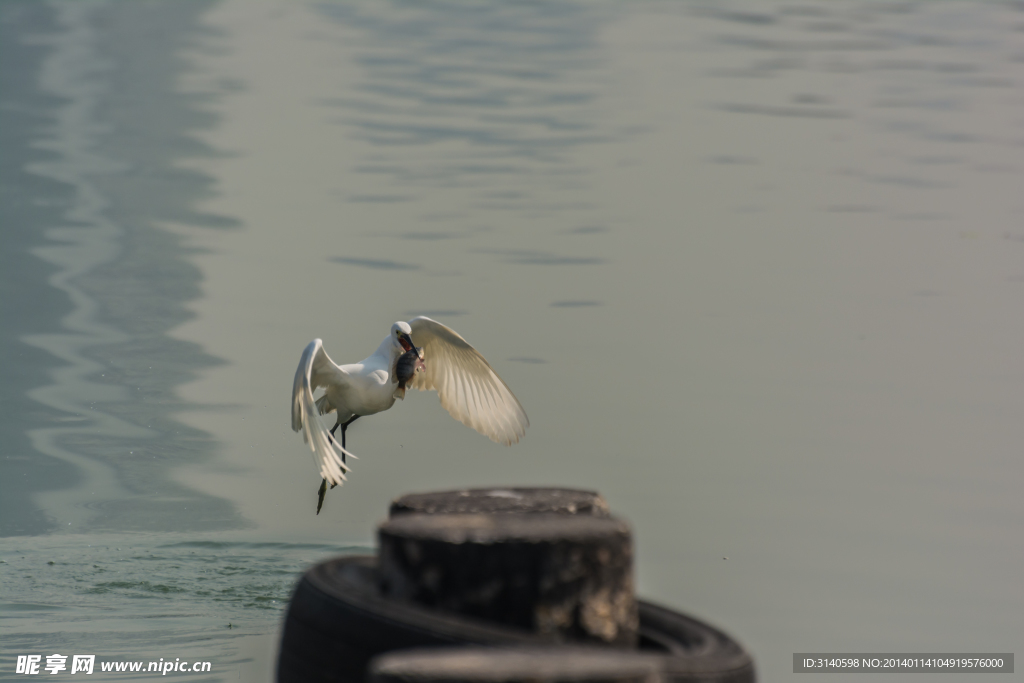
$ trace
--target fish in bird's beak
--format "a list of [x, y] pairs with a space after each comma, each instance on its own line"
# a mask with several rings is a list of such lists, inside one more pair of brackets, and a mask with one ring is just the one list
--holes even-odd
[[409, 335], [407, 334], [402, 334], [399, 338], [400, 343], [404, 351], [407, 352], [411, 350], [416, 349], [418, 357], [422, 360], [423, 354], [422, 348], [415, 347]]
[[402, 345], [406, 349], [396, 361], [393, 371], [393, 382], [399, 384], [394, 393], [395, 398], [404, 399], [407, 386], [416, 373], [426, 371], [426, 365], [423, 359], [423, 349], [412, 345], [408, 335], [398, 337]]

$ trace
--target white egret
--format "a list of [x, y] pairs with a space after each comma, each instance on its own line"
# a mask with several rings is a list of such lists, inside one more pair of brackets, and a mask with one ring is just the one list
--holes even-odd
[[[321, 339], [311, 341], [303, 352], [294, 378], [292, 404], [292, 429], [303, 433], [304, 440], [311, 448], [317, 468], [323, 479], [318, 494], [317, 515], [321, 509], [328, 482], [332, 488], [346, 480], [347, 464], [346, 428], [357, 418], [390, 409], [397, 399], [404, 399], [407, 387], [438, 392], [441, 404], [453, 417], [494, 441], [510, 446], [524, 436], [530, 421], [518, 400], [481, 354], [452, 329], [427, 317], [417, 317], [410, 321], [393, 323], [389, 334], [371, 356], [358, 363], [339, 366], [324, 351]], [[328, 433], [317, 416], [336, 412], [336, 423]], [[322, 386], [327, 392], [318, 399], [314, 399], [313, 392]], [[332, 435], [339, 426], [342, 432], [340, 446]]]

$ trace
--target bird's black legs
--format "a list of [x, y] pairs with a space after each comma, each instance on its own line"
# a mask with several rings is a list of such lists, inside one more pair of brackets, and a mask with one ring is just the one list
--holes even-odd
[[[354, 415], [344, 423], [338, 422], [330, 429], [330, 434], [333, 439], [335, 430], [340, 426], [341, 427], [342, 449], [346, 449], [346, 431], [348, 426], [358, 419], [359, 415]], [[318, 502], [316, 515], [318, 515], [323, 503], [327, 488], [327, 480], [323, 478], [321, 484], [318, 490]], [[346, 463], [346, 456], [343, 451], [342, 456], [343, 463]], [[330, 488], [332, 489], [338, 484], [332, 484]]]
[[[337, 422], [330, 431], [331, 436], [333, 437], [335, 431], [340, 425], [342, 432], [342, 448], [346, 449], [346, 435], [347, 427], [360, 417], [359, 415], [354, 415], [350, 419], [343, 423]], [[344, 464], [346, 461], [346, 456], [344, 452], [342, 454], [342, 460]]]

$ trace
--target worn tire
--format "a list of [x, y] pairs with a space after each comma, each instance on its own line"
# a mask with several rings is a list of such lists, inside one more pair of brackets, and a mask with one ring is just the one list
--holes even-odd
[[383, 654], [370, 663], [369, 683], [661, 683], [661, 656], [599, 647], [557, 646], [539, 648], [522, 646], [515, 648], [476, 646], [453, 647], [405, 650]]
[[393, 650], [425, 646], [464, 644], [540, 644], [551, 642], [525, 631], [437, 612], [414, 604], [381, 597], [377, 584], [375, 556], [350, 556], [333, 559], [313, 566], [301, 579], [292, 597], [283, 631], [278, 666], [278, 683], [309, 683], [342, 681], [363, 682], [368, 662], [376, 655]]
[[640, 651], [663, 651], [668, 655], [663, 663], [662, 678], [666, 683], [754, 683], [756, 677], [753, 660], [740, 644], [723, 632], [692, 617], [649, 602], [639, 601], [640, 633]]
[[[400, 649], [446, 645], [551, 645], [552, 640], [530, 632], [457, 615], [436, 612], [414, 604], [382, 597], [378, 588], [375, 556], [348, 556], [329, 560], [313, 566], [301, 579], [293, 595], [283, 630], [277, 673], [278, 683], [363, 682], [369, 662], [376, 655]], [[662, 679], [676, 683], [751, 683], [755, 680], [752, 661], [739, 645], [723, 633], [695, 619], [640, 600], [640, 651], [664, 654]]]

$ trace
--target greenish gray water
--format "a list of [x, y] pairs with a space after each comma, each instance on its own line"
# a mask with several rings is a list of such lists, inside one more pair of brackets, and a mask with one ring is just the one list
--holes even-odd
[[[641, 593], [717, 623], [751, 647], [764, 680], [786, 680], [797, 651], [1015, 651], [1024, 630], [1022, 523], [1024, 200], [1024, 11], [1003, 2], [528, 3], [24, 2], [0, 1], [0, 226], [0, 353], [3, 360], [0, 479], [0, 678], [12, 678], [16, 654], [93, 653], [103, 658], [189, 657], [213, 662], [212, 680], [267, 680], [283, 599], [304, 566], [331, 553], [367, 548], [391, 498], [407, 491], [479, 485], [543, 484], [597, 488], [635, 528]], [[351, 363], [372, 352], [393, 321], [419, 314], [451, 324], [483, 352], [520, 398], [533, 423], [523, 443], [505, 450], [450, 419], [430, 395], [418, 394], [349, 430], [355, 471], [314, 516], [317, 475], [287, 416], [291, 378], [303, 346], [318, 336], [334, 360]]]
[[[17, 654], [35, 654], [48, 655], [96, 654], [95, 676], [103, 680], [100, 662], [176, 660], [211, 662], [211, 674], [194, 680], [269, 680], [276, 644], [266, 635], [277, 625], [299, 574], [313, 562], [338, 554], [371, 552], [373, 548], [332, 546], [327, 544], [224, 540], [170, 532], [159, 536], [91, 533], [68, 536], [23, 536], [7, 540], [0, 566], [0, 624], [4, 628], [3, 678], [22, 678], [14, 675]], [[144, 671], [133, 676], [129, 671], [106, 675], [117, 679], [144, 680], [154, 674]]]

